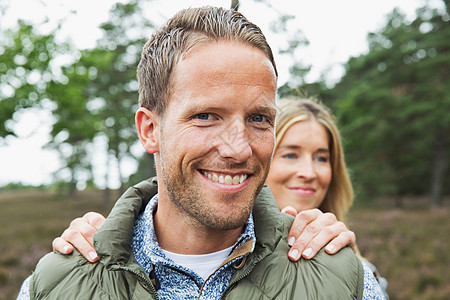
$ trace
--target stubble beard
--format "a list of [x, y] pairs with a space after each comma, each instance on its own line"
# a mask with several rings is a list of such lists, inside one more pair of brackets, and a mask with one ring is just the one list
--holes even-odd
[[[268, 167], [265, 176], [262, 181], [255, 190], [253, 194], [249, 195], [250, 199], [236, 213], [236, 209], [228, 209], [222, 213], [214, 213], [210, 205], [215, 199], [205, 199], [201, 187], [194, 180], [196, 169], [194, 165], [188, 175], [184, 174], [181, 168], [181, 164], [177, 164], [176, 160], [172, 159], [168, 151], [165, 151], [165, 147], [161, 147], [160, 155], [161, 169], [162, 176], [171, 201], [185, 214], [192, 225], [198, 227], [205, 227], [215, 230], [230, 230], [240, 228], [246, 224], [252, 210], [256, 197], [263, 187], [265, 178], [268, 172]], [[240, 195], [234, 195], [224, 201], [229, 201], [231, 207], [233, 206], [235, 198]]]

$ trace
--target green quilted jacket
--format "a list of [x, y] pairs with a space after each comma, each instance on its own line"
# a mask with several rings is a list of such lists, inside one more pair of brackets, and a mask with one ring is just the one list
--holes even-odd
[[[264, 187], [257, 198], [253, 212], [255, 222], [256, 246], [253, 253], [249, 254], [241, 265], [236, 267], [236, 271], [221, 298], [230, 299], [362, 299], [364, 271], [360, 261], [349, 247], [332, 256], [321, 251], [311, 260], [302, 259], [294, 264], [287, 258], [288, 246], [287, 237], [293, 218], [280, 212], [268, 187]], [[132, 253], [130, 242], [134, 221], [143, 210], [153, 195], [157, 193], [157, 180], [153, 178], [140, 183], [130, 189], [118, 200], [106, 221], [94, 238], [94, 245], [99, 255], [100, 263], [92, 264], [88, 262], [77, 252], [67, 256], [56, 253], [49, 253], [40, 260], [30, 280], [30, 299], [158, 299], [152, 281], [148, 275], [137, 263]], [[236, 255], [236, 251], [229, 255]]]

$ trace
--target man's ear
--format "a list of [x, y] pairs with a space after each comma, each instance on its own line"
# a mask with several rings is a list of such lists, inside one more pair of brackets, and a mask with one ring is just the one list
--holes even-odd
[[160, 119], [157, 114], [153, 111], [141, 107], [136, 113], [135, 120], [136, 125], [139, 137], [142, 144], [146, 151], [153, 154], [159, 152], [159, 125]]

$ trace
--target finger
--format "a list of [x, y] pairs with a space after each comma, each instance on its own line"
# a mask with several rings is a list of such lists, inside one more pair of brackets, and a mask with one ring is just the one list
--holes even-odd
[[[73, 226], [71, 225], [68, 229], [72, 231], [78, 232], [80, 234], [88, 241], [91, 246], [93, 246], [93, 238], [96, 233], [98, 229], [87, 223], [84, 222], [77, 225], [78, 226]], [[63, 232], [62, 238], [66, 239], [66, 241], [70, 243], [78, 249], [78, 245], [74, 243], [75, 241], [70, 240], [65, 237]], [[67, 238], [71, 238], [71, 236], [67, 236]]]
[[87, 223], [94, 227], [98, 232], [98, 229], [102, 226], [105, 221], [106, 220], [104, 216], [98, 213], [94, 212], [87, 212], [83, 217], [83, 219], [87, 221]]
[[312, 209], [310, 210], [306, 210], [301, 212], [295, 216], [295, 219], [293, 223], [289, 232], [289, 242], [290, 246], [292, 246], [294, 241], [300, 236], [307, 225], [315, 220], [321, 215], [323, 214], [320, 210], [316, 209]]
[[69, 243], [68, 243], [63, 239], [59, 237], [58, 237], [53, 240], [52, 245], [53, 251], [56, 251], [66, 255], [72, 253], [73, 251], [73, 246]]
[[283, 213], [285, 213], [293, 216], [294, 217], [298, 216], [296, 215], [298, 214], [296, 209], [291, 206], [287, 206], [285, 207], [280, 211]]
[[[103, 224], [105, 222], [105, 218], [100, 214], [93, 212], [88, 212], [81, 218], [77, 218], [73, 220], [70, 224], [69, 229], [80, 232], [86, 239], [93, 246], [93, 238], [96, 233]], [[78, 249], [77, 245], [72, 242], [74, 241], [69, 240], [63, 236], [66, 241], [73, 244]]]
[[314, 257], [320, 249], [324, 247], [332, 240], [343, 232], [348, 230], [342, 222], [338, 222], [331, 225], [323, 227], [320, 230], [309, 242], [305, 247], [305, 249], [301, 255], [306, 259], [310, 259]]
[[334, 215], [329, 213], [323, 214], [319, 209], [314, 209], [312, 210], [304, 211], [297, 215], [290, 232], [288, 243], [292, 246], [288, 254], [289, 258], [294, 261], [297, 261], [304, 253], [304, 257], [308, 257], [312, 250], [308, 249], [307, 247], [311, 240], [325, 227], [335, 223], [336, 219]]
[[329, 254], [334, 254], [336, 253], [343, 248], [349, 245], [356, 254], [356, 236], [354, 232], [349, 230], [346, 231], [340, 233], [337, 237], [332, 240], [328, 244], [325, 248], [325, 251]]
[[[94, 262], [98, 261], [98, 257], [96, 252], [92, 245], [92, 238], [89, 242], [81, 232], [84, 230], [76, 230], [69, 228], [63, 232], [61, 238], [70, 243], [90, 262]], [[94, 230], [92, 226], [86, 225]]]

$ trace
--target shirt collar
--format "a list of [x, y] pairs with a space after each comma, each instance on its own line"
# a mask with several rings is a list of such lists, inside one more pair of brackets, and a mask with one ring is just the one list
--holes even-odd
[[[149, 273], [151, 269], [151, 263], [156, 264], [158, 263], [171, 265], [174, 262], [167, 258], [159, 245], [154, 229], [153, 217], [158, 201], [158, 194], [156, 194], [148, 203], [143, 213], [136, 220], [133, 231], [132, 244], [133, 252], [139, 264]], [[256, 242], [253, 215], [251, 213], [246, 223], [244, 232], [240, 235], [235, 244], [232, 251], [250, 239], [253, 239], [253, 244], [250, 252], [253, 252]]]

